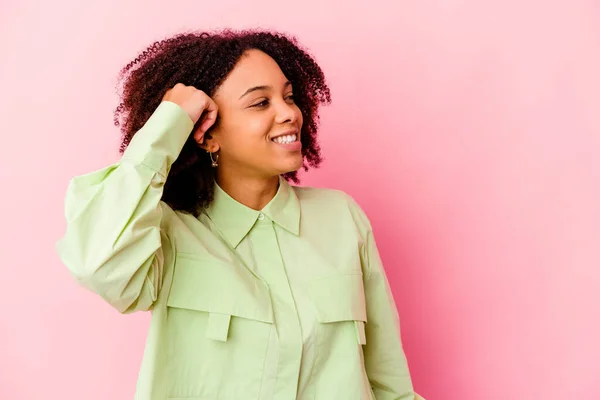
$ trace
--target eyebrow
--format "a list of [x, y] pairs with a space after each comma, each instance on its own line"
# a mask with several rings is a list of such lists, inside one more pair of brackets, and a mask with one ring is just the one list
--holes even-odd
[[[240, 96], [238, 100], [242, 99], [245, 96], [255, 91], [272, 89], [272, 86], [268, 85], [261, 85], [259, 86], [255, 86], [250, 88]], [[283, 88], [287, 88], [287, 87], [292, 85], [291, 81], [286, 81]]]

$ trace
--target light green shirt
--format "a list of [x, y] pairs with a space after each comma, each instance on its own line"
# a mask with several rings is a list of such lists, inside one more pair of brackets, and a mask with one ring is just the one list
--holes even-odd
[[80, 283], [98, 294], [122, 313], [152, 309], [152, 318], [136, 392], [137, 400], [367, 400], [416, 399], [400, 337], [398, 315], [367, 217], [351, 197], [339, 191], [291, 186], [281, 177], [277, 194], [262, 211], [255, 211], [234, 200], [217, 185], [213, 202], [199, 218], [173, 210], [160, 199], [168, 173], [193, 128], [193, 122], [179, 105], [164, 101], [132, 140], [119, 163], [71, 179], [64, 204], [68, 229], [56, 246], [63, 262]]

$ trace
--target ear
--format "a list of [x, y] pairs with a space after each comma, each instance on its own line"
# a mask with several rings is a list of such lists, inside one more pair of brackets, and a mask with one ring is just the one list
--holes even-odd
[[220, 146], [217, 139], [214, 135], [214, 131], [210, 129], [204, 134], [200, 141], [194, 136], [199, 146], [200, 147], [205, 150], [212, 153], [216, 153], [220, 148]]

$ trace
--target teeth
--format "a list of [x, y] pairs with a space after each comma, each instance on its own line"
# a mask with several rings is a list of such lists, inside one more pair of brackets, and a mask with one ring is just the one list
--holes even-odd
[[280, 136], [273, 139], [274, 142], [280, 144], [287, 144], [295, 142], [297, 140], [297, 136], [295, 135], [287, 135], [283, 136]]

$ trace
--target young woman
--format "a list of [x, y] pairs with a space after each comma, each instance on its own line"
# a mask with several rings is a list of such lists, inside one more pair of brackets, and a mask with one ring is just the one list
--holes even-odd
[[185, 33], [153, 44], [122, 70], [122, 101], [115, 113], [115, 123], [123, 128], [122, 159], [114, 165], [71, 179], [66, 198], [66, 233], [56, 246], [63, 261], [79, 282], [98, 294], [123, 314], [150, 309], [153, 315], [136, 392], [137, 400], [285, 400], [302, 399], [321, 400], [416, 399], [401, 342], [397, 312], [375, 243], [369, 220], [351, 197], [339, 191], [294, 186], [299, 168], [317, 167], [321, 161], [317, 139], [318, 107], [331, 99], [321, 68], [293, 39], [277, 33], [251, 31], [210, 33]]

